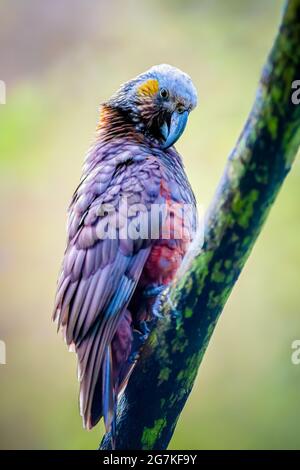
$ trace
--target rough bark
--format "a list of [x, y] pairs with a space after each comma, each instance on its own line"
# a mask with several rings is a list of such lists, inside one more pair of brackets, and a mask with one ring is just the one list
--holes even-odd
[[[181, 412], [191, 391], [202, 359], [224, 305], [245, 263], [295, 157], [300, 143], [300, 105], [294, 105], [291, 100], [292, 82], [300, 77], [300, 0], [291, 0], [286, 3], [280, 28], [269, 56], [263, 69], [254, 104], [240, 137], [228, 160], [225, 170], [211, 205], [206, 215], [204, 245], [200, 253], [193, 259], [185, 272], [170, 289], [171, 304], [164, 296], [162, 300], [163, 318], [158, 321], [150, 336], [118, 406], [116, 449], [166, 449], [169, 443]], [[99, 449], [111, 449], [110, 435], [106, 435]]]

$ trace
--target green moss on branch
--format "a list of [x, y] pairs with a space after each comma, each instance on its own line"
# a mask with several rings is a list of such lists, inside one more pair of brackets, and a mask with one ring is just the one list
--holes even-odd
[[[186, 272], [170, 290], [172, 309], [169, 302], [163, 303], [162, 310], [165, 316], [157, 324], [144, 349], [125, 392], [119, 404], [117, 426], [116, 449], [166, 449], [174, 431], [178, 418], [191, 391], [200, 364], [220, 314], [246, 261], [272, 205], [293, 162], [300, 143], [300, 107], [291, 103], [291, 83], [300, 77], [300, 0], [289, 0], [286, 5], [280, 29], [262, 74], [253, 108], [235, 148], [230, 156], [218, 189], [206, 217], [204, 247]], [[110, 436], [106, 435], [101, 445], [102, 449], [110, 448]]]

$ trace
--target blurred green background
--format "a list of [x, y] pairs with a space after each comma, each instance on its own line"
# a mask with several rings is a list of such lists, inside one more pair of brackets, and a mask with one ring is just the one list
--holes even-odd
[[[178, 66], [190, 74], [199, 92], [200, 104], [190, 117], [188, 128], [178, 145], [198, 201], [206, 206], [211, 199], [229, 153], [237, 138], [252, 104], [260, 72], [278, 25], [282, 4], [281, 0], [175, 0], [111, 0], [54, 0], [50, 2], [34, 0], [0, 0], [0, 78], [7, 84], [7, 105], [0, 105], [1, 211], [1, 237], [0, 254], [1, 298], [0, 338], [7, 345], [7, 365], [0, 365], [0, 448], [96, 449], [102, 434], [102, 425], [91, 432], [82, 429], [77, 403], [76, 357], [68, 351], [50, 320], [57, 276], [65, 244], [66, 209], [80, 176], [83, 157], [93, 137], [100, 102], [110, 96], [121, 83], [155, 64], [165, 62]], [[264, 229], [224, 311], [203, 361], [193, 392], [182, 414], [170, 446], [174, 449], [300, 448], [300, 367], [291, 364], [291, 342], [300, 338], [300, 252], [299, 248], [300, 226], [300, 165], [298, 159], [275, 205]]]

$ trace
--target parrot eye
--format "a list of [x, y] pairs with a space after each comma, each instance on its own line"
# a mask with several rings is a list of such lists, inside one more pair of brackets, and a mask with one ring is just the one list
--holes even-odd
[[185, 111], [185, 107], [182, 105], [178, 105], [177, 110], [179, 114], [183, 113]]
[[163, 88], [160, 91], [160, 95], [163, 99], [167, 99], [169, 97], [169, 93], [167, 89]]

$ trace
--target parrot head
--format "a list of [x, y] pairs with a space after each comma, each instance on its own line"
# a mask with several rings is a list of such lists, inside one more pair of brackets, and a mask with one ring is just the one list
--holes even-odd
[[185, 129], [190, 111], [194, 109], [197, 103], [197, 91], [191, 79], [188, 75], [177, 68], [166, 64], [162, 64], [154, 66], [147, 71], [122, 85], [120, 88], [107, 103], [108, 105], [116, 108], [126, 115], [134, 124], [137, 129], [142, 132], [146, 132], [152, 137], [160, 142], [162, 148], [166, 149], [172, 146], [180, 137]]

